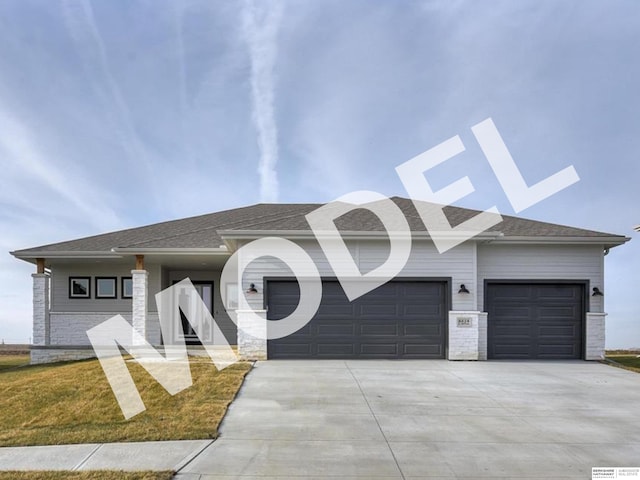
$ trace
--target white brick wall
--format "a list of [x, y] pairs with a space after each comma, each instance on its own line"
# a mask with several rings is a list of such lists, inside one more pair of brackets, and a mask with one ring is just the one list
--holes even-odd
[[37, 364], [41, 364], [57, 362], [80, 360], [90, 358], [95, 358], [95, 352], [91, 349], [32, 349], [30, 353], [31, 358], [30, 363], [34, 365]]
[[[266, 310], [237, 310], [238, 334], [238, 354], [241, 360], [267, 360], [266, 317]], [[264, 320], [258, 321], [254, 318], [256, 314]]]
[[586, 314], [586, 345], [585, 360], [599, 360], [605, 357], [605, 321], [606, 313], [592, 313], [590, 312]]
[[[486, 359], [486, 315], [481, 312], [473, 311], [449, 311], [449, 328], [448, 360], [475, 360]], [[470, 319], [471, 326], [458, 326], [458, 318]], [[481, 354], [481, 342], [484, 346], [484, 352]], [[481, 331], [484, 336], [483, 340], [480, 339]]]
[[[90, 342], [85, 332], [117, 314], [110, 312], [51, 312], [49, 316], [50, 318], [50, 345], [75, 346], [91, 346]], [[131, 314], [121, 314], [127, 321], [131, 322]]]

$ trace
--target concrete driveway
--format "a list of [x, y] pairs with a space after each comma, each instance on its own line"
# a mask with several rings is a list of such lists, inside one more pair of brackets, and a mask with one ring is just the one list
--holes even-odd
[[640, 466], [640, 374], [589, 362], [458, 362], [436, 361], [270, 361], [257, 363], [223, 422], [220, 438], [184, 468], [176, 478], [182, 480], [245, 479], [262, 480], [315, 478], [357, 479], [508, 478], [571, 478], [590, 479], [592, 466]]

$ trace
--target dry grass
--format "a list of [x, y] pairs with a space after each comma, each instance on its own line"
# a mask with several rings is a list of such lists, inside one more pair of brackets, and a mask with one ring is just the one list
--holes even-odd
[[170, 480], [173, 476], [173, 472], [138, 472], [104, 471], [71, 472], [57, 471], [37, 471], [29, 472], [8, 471], [4, 472], [0, 472], [0, 480]]
[[21, 366], [28, 365], [30, 358], [28, 354], [20, 354], [16, 355], [12, 354], [0, 354], [0, 371], [6, 369], [13, 368]]
[[220, 421], [241, 385], [245, 375], [251, 367], [249, 363], [236, 363], [219, 372], [208, 358], [191, 358], [193, 386], [174, 396], [169, 395], [139, 364], [127, 363], [147, 409], [129, 420], [125, 420], [98, 361], [94, 360], [43, 366], [29, 366], [0, 372], [0, 446], [40, 445], [127, 441], [141, 441], [215, 438]]

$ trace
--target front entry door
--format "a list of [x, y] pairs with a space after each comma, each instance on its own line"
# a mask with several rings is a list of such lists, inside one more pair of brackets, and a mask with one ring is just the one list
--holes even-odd
[[[194, 287], [203, 301], [201, 302], [192, 301], [188, 305], [187, 311], [180, 310], [181, 322], [181, 327], [179, 331], [174, 332], [177, 338], [182, 338], [187, 345], [199, 345], [203, 342], [210, 343], [213, 337], [213, 325], [209, 322], [204, 320], [203, 303], [210, 313], [213, 311], [213, 299], [214, 283], [207, 281], [192, 281]], [[202, 319], [201, 330], [203, 338], [199, 339], [193, 326], [187, 319], [187, 314], [193, 321]], [[178, 295], [184, 295], [180, 291]]]

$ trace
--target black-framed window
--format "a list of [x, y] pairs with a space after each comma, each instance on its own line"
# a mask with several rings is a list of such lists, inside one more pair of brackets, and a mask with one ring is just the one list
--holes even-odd
[[121, 280], [121, 298], [125, 299], [129, 299], [133, 297], [133, 286], [132, 277], [122, 277]]
[[69, 277], [69, 298], [77, 299], [86, 299], [91, 298], [91, 277]]
[[117, 298], [117, 277], [95, 277], [95, 298]]

